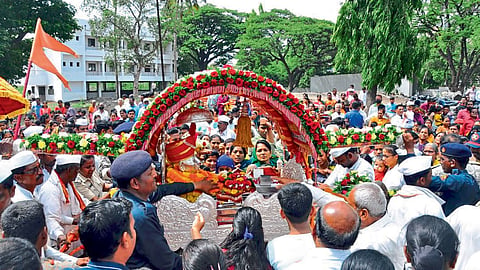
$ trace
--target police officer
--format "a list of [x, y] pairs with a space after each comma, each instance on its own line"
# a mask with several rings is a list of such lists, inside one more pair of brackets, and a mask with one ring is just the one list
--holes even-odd
[[164, 227], [159, 221], [157, 214], [157, 209], [153, 204], [161, 199], [163, 196], [181, 194], [190, 192], [194, 190], [200, 190], [206, 192], [216, 186], [205, 180], [194, 183], [178, 183], [161, 185], [157, 186], [155, 180], [157, 175], [152, 163], [152, 159], [147, 152], [138, 150], [125, 153], [121, 155], [112, 163], [111, 170], [111, 176], [117, 183], [120, 190], [115, 196], [124, 197], [133, 203], [132, 214], [135, 221], [135, 229], [137, 233], [136, 243], [134, 251], [132, 255], [127, 262], [127, 268], [132, 269], [145, 267], [152, 269], [167, 269], [171, 270], [182, 269], [181, 257], [171, 250], [164, 236]]
[[450, 175], [438, 176], [434, 176], [428, 188], [434, 192], [442, 192], [441, 198], [447, 202], [442, 206], [446, 216], [447, 216], [457, 208], [463, 205], [475, 205], [480, 199], [480, 192], [479, 187], [473, 176], [466, 171], [466, 166], [471, 155], [470, 149], [465, 145], [458, 143], [445, 143], [440, 148], [440, 159], [441, 165], [445, 173]]

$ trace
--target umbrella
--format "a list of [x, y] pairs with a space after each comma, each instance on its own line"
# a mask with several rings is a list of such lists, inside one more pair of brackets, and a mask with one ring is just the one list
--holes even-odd
[[14, 87], [10, 85], [7, 81], [0, 77], [0, 119], [4, 119], [7, 117], [11, 118], [21, 114], [27, 113], [30, 109], [30, 102], [17, 91]]
[[133, 122], [124, 122], [116, 127], [113, 131], [116, 134], [121, 134], [123, 132], [127, 133], [131, 132], [132, 128], [133, 127], [135, 123]]
[[214, 118], [211, 112], [205, 109], [201, 109], [196, 107], [192, 107], [182, 112], [176, 117], [175, 121], [175, 125], [179, 126], [183, 124], [195, 122], [204, 122], [213, 121]]

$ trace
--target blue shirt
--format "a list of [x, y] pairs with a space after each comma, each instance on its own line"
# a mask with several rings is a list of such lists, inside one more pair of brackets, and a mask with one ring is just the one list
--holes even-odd
[[446, 217], [457, 208], [463, 205], [475, 205], [480, 199], [480, 192], [479, 187], [474, 177], [465, 170], [454, 169], [451, 174], [447, 176], [444, 180], [439, 176], [433, 176], [429, 188], [434, 192], [442, 192], [441, 198], [447, 202], [442, 207]]
[[397, 105], [394, 103], [388, 103], [386, 106], [386, 110], [388, 114], [395, 114], [396, 109]]
[[363, 125], [364, 121], [363, 117], [360, 113], [359, 110], [352, 110], [345, 115], [345, 118], [348, 119], [349, 123], [349, 127], [359, 128], [363, 128]]
[[98, 270], [128, 270], [128, 268], [124, 265], [118, 263], [112, 262], [105, 262], [95, 261], [91, 261], [85, 266], [78, 269]]
[[127, 267], [131, 269], [146, 267], [153, 269], [167, 270], [182, 270], [182, 264], [181, 257], [171, 250], [164, 236], [164, 227], [160, 222], [157, 213], [157, 208], [152, 204], [158, 201], [164, 196], [169, 195], [175, 195], [190, 192], [194, 190], [194, 185], [190, 183], [175, 183], [171, 184], [158, 185], [156, 192], [152, 193], [147, 202], [143, 201], [127, 191], [120, 191], [113, 197], [123, 197], [132, 202], [133, 206], [132, 211], [132, 215], [135, 221], [135, 228], [137, 235], [135, 248], [133, 253], [127, 262]]

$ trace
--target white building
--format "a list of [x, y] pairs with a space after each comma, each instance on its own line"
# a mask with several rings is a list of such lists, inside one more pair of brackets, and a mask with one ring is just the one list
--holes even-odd
[[[64, 101], [83, 100], [99, 97], [104, 97], [115, 98], [115, 74], [113, 66], [106, 63], [106, 59], [107, 54], [103, 49], [98, 39], [91, 35], [90, 27], [87, 20], [82, 19], [78, 19], [78, 24], [81, 26], [81, 30], [76, 32], [73, 39], [64, 43], [77, 53], [79, 57], [76, 58], [68, 54], [45, 50], [47, 56], [57, 69], [66, 79], [69, 83], [71, 91], [64, 87], [61, 81], [53, 74], [45, 71], [32, 64], [27, 90], [33, 91], [34, 95], [42, 100], [56, 101], [60, 99]], [[162, 82], [160, 58], [158, 54], [150, 65], [145, 66], [140, 78], [140, 91], [151, 91], [156, 83]], [[119, 80], [121, 87], [122, 94], [129, 94], [133, 93], [133, 74], [121, 63], [119, 63]], [[172, 45], [169, 44], [164, 51], [164, 61], [165, 81], [169, 82], [173, 80], [173, 56]], [[154, 44], [146, 42], [144, 46], [151, 46]], [[120, 41], [121, 46], [126, 46], [124, 41]], [[153, 36], [151, 39], [146, 39], [153, 41]]]

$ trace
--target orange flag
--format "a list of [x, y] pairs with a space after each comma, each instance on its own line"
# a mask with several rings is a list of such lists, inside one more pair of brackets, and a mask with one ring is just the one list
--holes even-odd
[[56, 75], [63, 83], [66, 88], [71, 89], [67, 81], [58, 71], [46, 55], [43, 49], [47, 48], [55, 51], [68, 53], [78, 58], [78, 55], [71, 49], [67, 46], [61, 43], [52, 37], [43, 30], [41, 23], [41, 19], [38, 17], [33, 44], [30, 57], [30, 61], [39, 67], [43, 69]]

